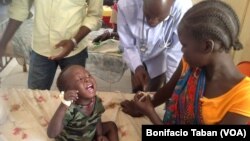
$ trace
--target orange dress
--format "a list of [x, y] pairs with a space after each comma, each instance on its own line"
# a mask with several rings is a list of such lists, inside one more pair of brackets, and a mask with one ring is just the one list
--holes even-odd
[[229, 112], [239, 114], [248, 117], [250, 117], [250, 78], [246, 76], [243, 80], [226, 93], [218, 97], [209, 99], [205, 97], [203, 97], [200, 99], [202, 103], [202, 110], [203, 122], [206, 124], [215, 124], [222, 120], [226, 113]]
[[174, 91], [166, 106], [166, 111], [162, 121], [166, 124], [216, 124], [222, 120], [228, 112], [234, 113], [248, 117], [250, 117], [250, 78], [246, 77], [240, 82], [224, 94], [215, 98], [211, 98], [209, 99], [203, 96], [206, 88], [206, 73], [204, 69], [198, 68], [190, 68], [186, 61], [182, 58], [182, 72], [180, 78], [177, 83]]

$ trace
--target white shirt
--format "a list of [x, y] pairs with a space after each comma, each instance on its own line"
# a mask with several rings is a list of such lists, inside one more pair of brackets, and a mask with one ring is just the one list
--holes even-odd
[[[143, 4], [143, 0], [129, 0], [129, 2], [126, 0], [120, 0], [118, 3], [118, 15], [117, 20], [118, 32], [120, 39], [120, 45], [124, 50], [123, 57], [126, 62], [132, 71], [135, 72], [135, 69], [140, 65], [145, 64], [147, 68], [150, 78], [154, 78], [166, 72], [167, 82], [175, 71], [182, 57], [181, 47], [182, 47], [179, 41], [177, 33], [177, 28], [180, 21], [184, 14], [192, 5], [192, 0], [175, 0], [171, 8], [169, 16], [155, 27], [148, 26], [146, 21], [143, 22]], [[141, 52], [139, 48], [140, 48], [142, 39], [146, 40], [147, 47], [147, 51], [144, 53]], [[143, 24], [144, 22], [144, 27], [143, 29]]]

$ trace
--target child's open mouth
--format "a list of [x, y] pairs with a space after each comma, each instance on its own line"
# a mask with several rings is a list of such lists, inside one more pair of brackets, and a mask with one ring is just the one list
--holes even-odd
[[87, 91], [90, 91], [88, 92], [93, 93], [94, 89], [94, 86], [91, 84], [90, 84], [86, 87]]

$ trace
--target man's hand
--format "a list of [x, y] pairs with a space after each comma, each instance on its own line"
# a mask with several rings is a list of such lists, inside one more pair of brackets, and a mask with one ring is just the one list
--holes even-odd
[[145, 70], [144, 66], [138, 66], [135, 71], [134, 78], [134, 83], [135, 87], [141, 87], [143, 88], [142, 91], [148, 91], [149, 80], [149, 76], [147, 71]]
[[74, 44], [72, 40], [63, 40], [57, 44], [56, 45], [55, 47], [58, 48], [60, 47], [64, 49], [58, 54], [54, 56], [49, 57], [50, 60], [60, 60], [62, 59], [70, 53], [74, 48]]
[[121, 101], [122, 111], [128, 114], [133, 117], [139, 117], [143, 116], [143, 115], [136, 106], [134, 102], [135, 101], [130, 100], [132, 101], [126, 100], [122, 102]]

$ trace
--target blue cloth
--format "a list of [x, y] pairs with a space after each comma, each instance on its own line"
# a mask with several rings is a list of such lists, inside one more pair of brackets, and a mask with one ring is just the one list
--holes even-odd
[[[171, 8], [170, 14], [165, 20], [160, 23], [155, 27], [149, 27], [144, 20], [144, 31], [143, 28], [143, 0], [130, 0], [129, 2], [126, 0], [120, 0], [118, 3], [118, 12], [117, 23], [121, 46], [124, 50], [123, 57], [130, 69], [134, 72], [136, 68], [144, 63], [146, 64], [150, 78], [155, 78], [161, 74], [166, 73], [166, 79], [169, 80], [176, 69], [182, 57], [181, 46], [178, 38], [177, 31], [177, 27], [181, 19], [184, 14], [192, 5], [192, 0], [175, 0]], [[140, 41], [145, 38], [148, 49], [146, 53], [144, 54], [139, 51]], [[169, 36], [169, 40], [166, 44], [166, 40]]]
[[163, 122], [166, 124], [203, 124], [201, 112], [201, 104], [200, 99], [203, 95], [205, 90], [206, 82], [205, 70], [204, 69], [194, 68], [188, 68], [187, 71], [184, 71], [176, 85], [174, 92], [169, 100], [166, 104], [166, 110], [165, 114], [163, 118]]
[[33, 51], [31, 52], [30, 59], [30, 63], [28, 79], [28, 88], [33, 89], [38, 89], [43, 90], [47, 89], [48, 90], [50, 89], [53, 82], [54, 77], [58, 66], [60, 66], [61, 69], [63, 69], [67, 66], [75, 64], [76, 65], [81, 65], [85, 67], [86, 60], [88, 56], [87, 49], [84, 49], [84, 50], [74, 56], [62, 59], [63, 60], [57, 61], [52, 61], [47, 58], [49, 57], [42, 56]]

